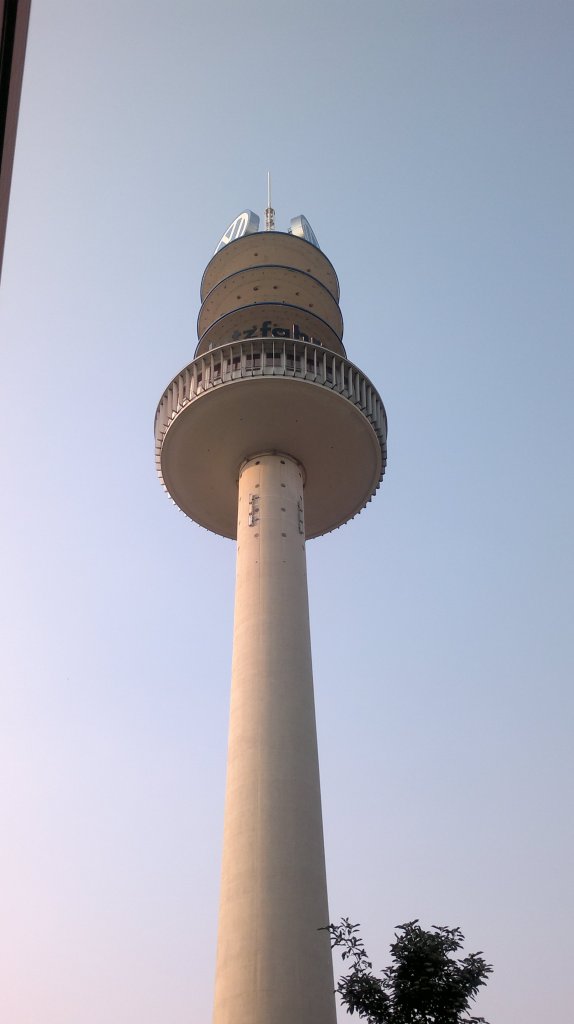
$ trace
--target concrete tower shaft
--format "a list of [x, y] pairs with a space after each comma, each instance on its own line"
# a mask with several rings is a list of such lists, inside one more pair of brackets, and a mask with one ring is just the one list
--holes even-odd
[[330, 945], [327, 933], [318, 930], [329, 922], [328, 912], [308, 612], [303, 503], [304, 477], [301, 466], [287, 454], [260, 454], [243, 464], [239, 479], [237, 568], [229, 747], [214, 1024], [335, 1024], [335, 1012]]

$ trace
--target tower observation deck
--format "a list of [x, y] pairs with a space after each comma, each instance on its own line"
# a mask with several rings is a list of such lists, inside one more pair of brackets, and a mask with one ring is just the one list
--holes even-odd
[[[214, 1024], [335, 1024], [334, 986], [328, 933], [319, 930], [329, 922], [327, 899], [311, 658], [305, 553], [305, 540], [330, 532], [355, 516], [375, 494], [385, 470], [387, 425], [383, 404], [373, 384], [345, 355], [337, 276], [303, 217], [293, 220], [294, 233], [256, 230], [259, 220], [247, 210], [230, 228], [203, 274], [196, 357], [173, 380], [160, 399], [155, 422], [157, 468], [161, 481], [175, 503], [194, 521], [221, 536], [238, 539], [231, 700]], [[233, 238], [239, 220], [245, 234]]]

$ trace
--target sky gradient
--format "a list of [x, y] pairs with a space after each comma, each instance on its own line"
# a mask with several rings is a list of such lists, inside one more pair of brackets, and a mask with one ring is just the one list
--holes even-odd
[[194, 526], [168, 501], [154, 474], [153, 416], [163, 389], [193, 354], [201, 274], [227, 224], [246, 206], [263, 215], [270, 168], [278, 229], [304, 212], [339, 275], [347, 354], [378, 386], [389, 416], [389, 464], [379, 495], [354, 522], [307, 547], [330, 914], [360, 920], [372, 959], [383, 967], [395, 924], [418, 917], [423, 924], [461, 925], [469, 950], [482, 949], [496, 969], [476, 1008], [494, 1024], [566, 1021], [572, 1009], [572, 861], [573, 352], [572, 348], [574, 7], [566, 2], [435, 0], [213, 4], [170, 0], [35, 0], [32, 8], [0, 299], [1, 535], [0, 770], [0, 1018], [10, 1024], [207, 1024], [211, 1015], [222, 829], [234, 585], [234, 545]]

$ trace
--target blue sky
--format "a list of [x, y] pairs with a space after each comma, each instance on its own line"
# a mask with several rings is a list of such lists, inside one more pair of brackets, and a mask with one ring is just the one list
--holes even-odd
[[201, 274], [227, 224], [246, 206], [263, 214], [270, 168], [279, 229], [304, 212], [339, 274], [347, 353], [378, 386], [389, 415], [389, 468], [380, 492], [359, 519], [307, 548], [331, 916], [360, 920], [372, 958], [383, 966], [395, 924], [411, 919], [462, 926], [470, 949], [483, 949], [496, 970], [477, 1006], [493, 1024], [566, 1020], [572, 1001], [572, 445], [573, 5], [475, 0], [289, 4], [38, 0], [33, 4], [0, 301], [0, 356], [3, 502], [0, 675], [2, 788], [0, 1014], [12, 1024], [202, 1024], [211, 1015], [222, 822], [234, 578], [234, 545], [197, 528], [171, 505], [155, 479], [152, 426], [156, 403], [169, 380], [193, 356]]

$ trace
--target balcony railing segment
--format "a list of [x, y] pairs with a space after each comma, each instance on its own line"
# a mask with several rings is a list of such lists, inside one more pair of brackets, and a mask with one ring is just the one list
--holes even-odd
[[164, 392], [157, 409], [155, 423], [157, 453], [159, 457], [163, 440], [171, 422], [184, 407], [209, 390], [228, 385], [237, 380], [262, 377], [281, 377], [307, 381], [334, 391], [357, 406], [371, 423], [381, 446], [383, 470], [386, 462], [387, 419], [382, 401], [373, 385], [359, 369], [345, 358], [315, 344], [286, 339], [255, 338], [221, 346], [198, 357], [180, 372]]

